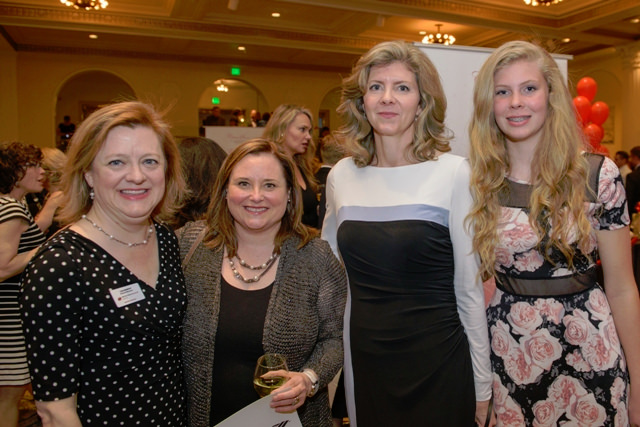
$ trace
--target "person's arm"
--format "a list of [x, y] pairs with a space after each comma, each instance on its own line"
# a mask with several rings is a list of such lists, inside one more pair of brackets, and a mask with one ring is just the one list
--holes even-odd
[[610, 305], [616, 328], [624, 353], [630, 377], [629, 418], [631, 423], [640, 425], [640, 336], [637, 331], [640, 324], [640, 303], [637, 286], [633, 274], [631, 256], [629, 232], [628, 226], [617, 230], [602, 230], [597, 232], [597, 239], [604, 276], [605, 292]]
[[[325, 387], [336, 375], [343, 363], [343, 348], [342, 335], [344, 311], [346, 302], [346, 276], [343, 268], [326, 243], [322, 242], [319, 249], [321, 254], [314, 262], [317, 267], [317, 276], [318, 284], [310, 288], [318, 289], [317, 302], [317, 315], [319, 323], [319, 328], [316, 343], [301, 372], [292, 372], [285, 374], [289, 379], [282, 387], [274, 392], [271, 406], [279, 412], [287, 412], [302, 405], [312, 390], [311, 376], [318, 380], [318, 389]], [[305, 368], [311, 370], [309, 374], [304, 373]]]
[[486, 317], [483, 284], [478, 274], [479, 266], [479, 261], [473, 252], [471, 232], [465, 223], [465, 219], [471, 207], [472, 197], [469, 188], [470, 171], [468, 162], [464, 161], [459, 166], [456, 172], [453, 185], [449, 228], [453, 245], [455, 270], [454, 275], [454, 286], [460, 319], [465, 329], [469, 344], [474, 375], [476, 399], [476, 419], [483, 427], [492, 393], [492, 374], [490, 362], [490, 350], [487, 321]]
[[77, 395], [74, 395], [60, 400], [50, 401], [36, 401], [37, 412], [41, 419], [43, 427], [82, 427], [80, 420], [77, 413]]
[[0, 223], [0, 251], [0, 281], [10, 278], [22, 272], [37, 250], [37, 248], [30, 251], [18, 254], [18, 249], [21, 235], [27, 230], [29, 225], [25, 220], [19, 218], [16, 218]]
[[63, 246], [52, 241], [46, 249], [38, 254], [27, 267], [22, 278], [22, 291], [19, 298], [21, 309], [20, 311], [34, 396], [38, 411], [42, 418], [44, 426], [80, 426], [76, 409], [76, 394], [81, 386], [80, 381], [81, 358], [84, 350], [81, 345], [80, 338], [83, 328], [83, 306], [86, 302], [82, 270], [76, 261], [78, 256], [71, 244], [67, 243]]
[[63, 197], [62, 191], [57, 191], [52, 193], [48, 196], [46, 201], [44, 205], [40, 211], [36, 216], [35, 221], [38, 226], [43, 233], [46, 232], [51, 225], [53, 221], [55, 213], [62, 201]]

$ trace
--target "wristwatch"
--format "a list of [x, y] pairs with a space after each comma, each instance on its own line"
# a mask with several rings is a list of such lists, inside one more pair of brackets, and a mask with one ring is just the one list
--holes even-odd
[[311, 389], [307, 395], [307, 397], [313, 397], [317, 392], [319, 388], [319, 379], [316, 373], [311, 369], [303, 369], [303, 373], [310, 379], [312, 385]]

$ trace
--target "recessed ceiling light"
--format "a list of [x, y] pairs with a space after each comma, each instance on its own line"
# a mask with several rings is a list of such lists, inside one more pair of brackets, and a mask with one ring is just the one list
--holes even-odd
[[634, 18], [629, 21], [634, 24], [640, 23], [640, 18]]
[[427, 34], [427, 32], [425, 31], [419, 31], [419, 35], [422, 35], [423, 36]]
[[94, 34], [90, 34], [89, 37], [91, 39], [98, 39], [98, 35]]
[[275, 18], [279, 18], [281, 16], [279, 12], [274, 12], [270, 15]]
[[571, 42], [571, 39], [570, 38], [564, 38], [561, 40], [563, 43], [567, 43]]
[[246, 51], [246, 50], [245, 46], [239, 46], [238, 45], [237, 50], [242, 51]]

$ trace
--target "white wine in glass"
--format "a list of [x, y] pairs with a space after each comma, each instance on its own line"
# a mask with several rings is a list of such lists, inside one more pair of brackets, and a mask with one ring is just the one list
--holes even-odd
[[270, 371], [283, 370], [288, 370], [285, 358], [283, 355], [272, 353], [266, 353], [258, 359], [253, 380], [254, 388], [260, 397], [263, 397], [268, 395], [274, 390], [285, 384], [286, 378], [279, 376], [266, 378], [262, 376]]

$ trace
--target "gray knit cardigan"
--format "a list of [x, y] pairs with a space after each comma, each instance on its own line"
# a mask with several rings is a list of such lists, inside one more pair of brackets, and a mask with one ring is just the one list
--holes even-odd
[[[332, 425], [327, 386], [343, 364], [343, 344], [342, 340], [343, 320], [347, 288], [344, 270], [326, 242], [316, 238], [298, 250], [299, 239], [291, 236], [282, 246], [280, 259], [267, 311], [263, 333], [263, 351], [285, 354], [290, 371], [301, 371], [306, 368], [313, 369], [319, 377], [320, 389], [314, 397], [308, 399], [297, 411], [304, 427], [327, 427]], [[186, 280], [188, 303], [183, 325], [182, 353], [188, 399], [188, 419], [190, 427], [209, 427], [211, 392], [215, 339], [219, 315], [221, 268], [223, 259], [222, 250], [213, 250], [200, 243], [184, 270]], [[200, 232], [206, 225], [201, 221], [187, 224], [177, 231], [180, 245], [181, 259], [185, 257]]]

